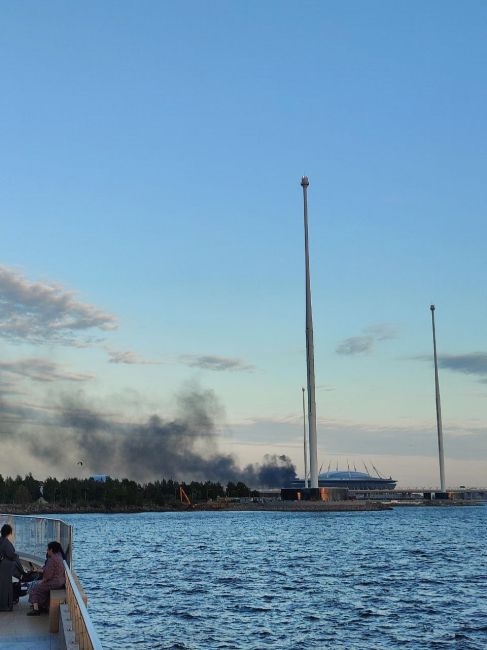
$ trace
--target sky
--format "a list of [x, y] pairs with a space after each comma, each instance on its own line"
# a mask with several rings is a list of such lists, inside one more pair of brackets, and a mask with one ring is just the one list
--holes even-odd
[[483, 2], [412, 2], [251, 1], [31, 2], [0, 4], [0, 438], [0, 473], [71, 476], [81, 472], [124, 474], [147, 480], [171, 470], [158, 447], [150, 447], [151, 463], [145, 465], [146, 438], [140, 438], [136, 470], [109, 457], [118, 437], [177, 424], [194, 433], [201, 456], [230, 455], [238, 466], [261, 463], [266, 454], [286, 455], [303, 472], [302, 386], [306, 384], [302, 175], [309, 176], [309, 222], [320, 467], [374, 466], [404, 486], [439, 486], [430, 303], [435, 303], [447, 485], [487, 485], [486, 205], [487, 5]]

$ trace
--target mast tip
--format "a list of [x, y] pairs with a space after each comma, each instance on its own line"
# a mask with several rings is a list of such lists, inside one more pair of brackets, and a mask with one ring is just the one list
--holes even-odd
[[301, 186], [304, 187], [308, 187], [309, 185], [309, 181], [307, 176], [303, 176], [301, 179]]

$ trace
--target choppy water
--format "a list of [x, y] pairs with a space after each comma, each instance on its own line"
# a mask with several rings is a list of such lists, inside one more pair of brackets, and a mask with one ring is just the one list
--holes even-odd
[[63, 517], [75, 523], [75, 567], [90, 597], [90, 611], [106, 650], [135, 649], [212, 650], [306, 649], [337, 648], [355, 649], [428, 648], [487, 649], [487, 506], [462, 508], [399, 508], [393, 511], [364, 513], [168, 513], [129, 515], [84, 515]]

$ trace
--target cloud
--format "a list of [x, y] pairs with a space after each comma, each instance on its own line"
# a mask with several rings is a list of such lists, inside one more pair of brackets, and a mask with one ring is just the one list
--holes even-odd
[[120, 364], [126, 364], [133, 365], [131, 364], [148, 365], [158, 365], [163, 362], [153, 361], [147, 360], [142, 357], [136, 353], [132, 351], [116, 351], [107, 349], [109, 357], [109, 363]]
[[0, 377], [0, 395], [16, 395], [20, 394], [16, 387], [16, 383], [4, 377]]
[[364, 353], [368, 353], [373, 350], [374, 342], [374, 338], [371, 336], [357, 336], [346, 339], [337, 345], [336, 352], [341, 355], [352, 355]]
[[60, 365], [48, 360], [37, 358], [29, 358], [13, 361], [0, 361], [0, 371], [13, 375], [30, 379], [39, 382], [51, 382], [59, 380], [66, 381], [83, 382], [94, 378], [92, 375], [68, 371]]
[[342, 355], [368, 354], [373, 350], [376, 342], [394, 339], [398, 337], [399, 330], [396, 325], [385, 323], [379, 323], [367, 327], [363, 329], [364, 335], [351, 337], [339, 342], [336, 348], [336, 353]]
[[5, 266], [0, 266], [0, 337], [16, 342], [32, 342], [36, 343], [57, 342], [69, 345], [79, 345], [80, 333], [95, 329], [106, 331], [115, 329], [117, 325], [115, 317], [89, 304], [83, 303], [77, 300], [74, 292], [68, 291], [58, 284], [41, 282], [31, 282], [17, 272]]
[[[440, 368], [478, 377], [481, 383], [487, 383], [487, 352], [474, 352], [472, 353], [460, 354], [456, 355], [450, 354], [443, 354], [438, 357], [438, 364]], [[415, 360], [426, 361], [433, 363], [433, 355], [419, 355], [411, 358]]]
[[49, 417], [46, 410], [40, 407], [21, 400], [9, 399], [4, 399], [7, 394], [0, 390], [0, 437], [3, 443], [6, 437], [15, 437], [19, 432], [19, 427], [23, 426], [36, 427], [49, 423]]
[[213, 355], [184, 355], [180, 357], [180, 362], [191, 367], [195, 367], [207, 370], [218, 371], [251, 372], [255, 370], [254, 366], [246, 363], [239, 359]]
[[475, 352], [461, 355], [441, 355], [439, 358], [439, 363], [440, 367], [462, 373], [481, 377], [482, 383], [487, 383], [487, 352]]

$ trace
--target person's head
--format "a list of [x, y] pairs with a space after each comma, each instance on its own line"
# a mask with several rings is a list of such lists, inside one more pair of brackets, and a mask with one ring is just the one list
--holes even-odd
[[1, 529], [1, 537], [4, 538], [8, 538], [12, 536], [13, 532], [12, 526], [9, 524], [4, 524]]
[[58, 541], [53, 541], [48, 543], [47, 550], [47, 555], [50, 556], [58, 554], [62, 555], [63, 559], [65, 559], [65, 555], [61, 545]]

